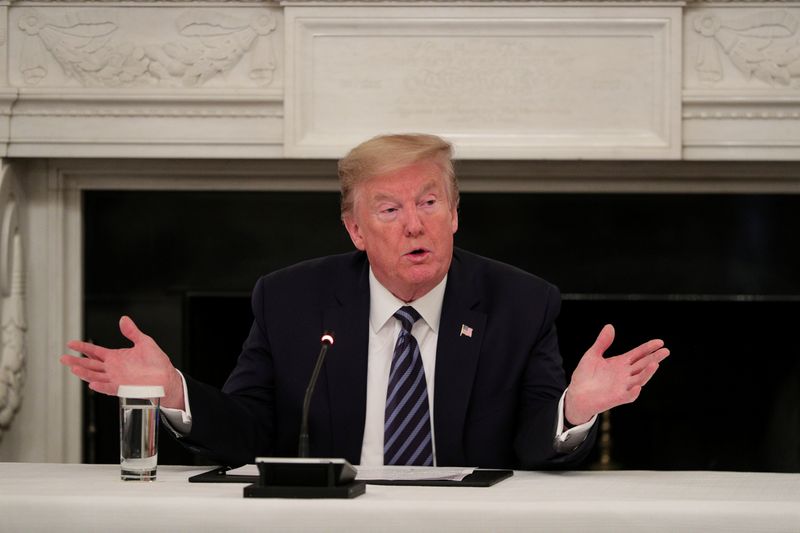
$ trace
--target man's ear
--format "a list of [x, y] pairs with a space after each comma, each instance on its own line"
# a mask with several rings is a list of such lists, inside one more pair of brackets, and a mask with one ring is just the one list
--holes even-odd
[[354, 219], [352, 213], [348, 213], [343, 218], [343, 222], [354, 245], [359, 250], [364, 251], [365, 249], [364, 239], [360, 231], [360, 227]]

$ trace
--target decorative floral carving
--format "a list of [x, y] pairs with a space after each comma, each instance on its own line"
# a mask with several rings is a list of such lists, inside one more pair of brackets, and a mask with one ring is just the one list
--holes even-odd
[[698, 15], [693, 21], [693, 29], [704, 37], [700, 42], [695, 68], [701, 81], [716, 82], [723, 78], [723, 69], [720, 57], [720, 50], [728, 57], [737, 69], [749, 79], [753, 77], [771, 85], [796, 86], [800, 85], [800, 41], [797, 37], [799, 21], [787, 11], [764, 11], [753, 15], [730, 21], [724, 21], [712, 14]]
[[104, 10], [78, 10], [59, 17], [45, 17], [33, 9], [26, 9], [18, 18], [18, 26], [26, 34], [20, 68], [26, 84], [37, 85], [48, 73], [48, 54], [54, 58], [67, 76], [75, 79], [84, 87], [172, 86], [199, 87], [210, 79], [232, 69], [250, 52], [248, 76], [262, 86], [269, 85], [273, 79], [275, 60], [271, 39], [277, 23], [273, 14], [266, 11], [249, 21], [221, 13], [204, 10], [185, 11], [176, 21], [177, 39], [167, 43], [139, 43], [123, 39], [114, 11]]
[[19, 229], [16, 199], [12, 187], [12, 177], [6, 171], [0, 177], [0, 439], [9, 428], [13, 419], [21, 404], [23, 387], [25, 380], [25, 338], [26, 324], [24, 318], [24, 276], [21, 235]]
[[32, 10], [25, 13], [25, 15], [21, 17], [18, 23], [20, 29], [29, 35], [37, 35], [41, 29], [45, 26], [44, 20], [34, 11]]

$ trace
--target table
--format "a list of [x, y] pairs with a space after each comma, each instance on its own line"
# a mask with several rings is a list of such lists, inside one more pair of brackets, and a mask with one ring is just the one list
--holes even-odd
[[382, 533], [428, 531], [679, 531], [773, 531], [800, 532], [800, 474], [624, 471], [598, 472], [516, 472], [513, 477], [489, 488], [399, 487], [368, 485], [366, 494], [353, 500], [244, 499], [241, 484], [189, 484], [187, 478], [208, 468], [195, 467], [159, 466], [157, 482], [120, 482], [118, 465], [0, 463], [0, 531], [218, 531], [378, 531]]

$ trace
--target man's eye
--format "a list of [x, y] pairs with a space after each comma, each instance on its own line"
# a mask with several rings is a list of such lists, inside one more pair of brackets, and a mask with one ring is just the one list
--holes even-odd
[[398, 211], [398, 208], [394, 207], [387, 208], [381, 209], [377, 211], [377, 219], [384, 221], [391, 221], [396, 219]]

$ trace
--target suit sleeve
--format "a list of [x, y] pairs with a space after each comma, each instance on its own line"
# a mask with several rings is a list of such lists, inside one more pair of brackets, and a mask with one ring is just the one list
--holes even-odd
[[520, 400], [518, 428], [514, 444], [515, 452], [523, 469], [542, 469], [567, 468], [575, 465], [585, 458], [591, 450], [596, 434], [596, 425], [592, 429], [584, 442], [569, 453], [558, 453], [555, 440], [559, 401], [566, 387], [563, 363], [559, 349], [555, 321], [560, 310], [561, 302], [560, 294], [556, 286], [548, 285], [546, 296], [546, 309], [540, 331], [529, 356], [523, 377], [524, 381]]
[[232, 465], [252, 463], [257, 456], [273, 455], [274, 441], [274, 380], [272, 358], [264, 317], [265, 293], [263, 277], [256, 285], [252, 298], [254, 321], [235, 368], [221, 391], [186, 376], [187, 388], [192, 407], [192, 431], [181, 441], [190, 448], [223, 464]]

